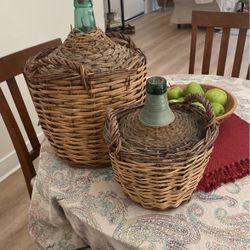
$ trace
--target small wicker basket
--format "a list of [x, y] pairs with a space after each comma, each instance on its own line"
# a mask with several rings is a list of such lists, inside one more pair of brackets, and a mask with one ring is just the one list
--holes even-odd
[[143, 103], [145, 96], [146, 70], [146, 60], [144, 55], [135, 45], [129, 37], [119, 33], [114, 33], [106, 34], [98, 29], [92, 32], [85, 33], [75, 30], [71, 31], [68, 37], [61, 46], [43, 51], [30, 59], [27, 63], [25, 69], [25, 73], [33, 101], [39, 117], [42, 128], [46, 136], [60, 157], [79, 167], [102, 167], [110, 164], [110, 161], [107, 148], [103, 138], [103, 126], [105, 113], [107, 106], [111, 106], [115, 108], [134, 103]]
[[[214, 116], [210, 103], [204, 97], [194, 94], [187, 97], [185, 103], [176, 103], [170, 104], [171, 109], [175, 115], [175, 121], [167, 126], [158, 128], [146, 126], [139, 122], [138, 115], [142, 105], [133, 105], [129, 107], [115, 110], [109, 109], [106, 114], [106, 119], [104, 131], [104, 136], [109, 148], [110, 155], [112, 166], [117, 180], [121, 185], [124, 192], [134, 201], [146, 208], [157, 209], [164, 209], [172, 207], [177, 207], [183, 202], [189, 200], [192, 194], [202, 177], [205, 168], [209, 160], [213, 147], [213, 143], [218, 134], [218, 124]], [[190, 103], [194, 99], [200, 101], [206, 109], [206, 112], [200, 108]]]

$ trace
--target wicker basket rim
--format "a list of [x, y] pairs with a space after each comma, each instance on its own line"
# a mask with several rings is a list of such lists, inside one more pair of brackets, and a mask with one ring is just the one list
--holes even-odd
[[[119, 121], [117, 121], [117, 117], [121, 117], [125, 113], [129, 111], [137, 109], [143, 106], [143, 104], [137, 105], [131, 105], [127, 107], [114, 110], [110, 109], [107, 111], [104, 132], [104, 136], [107, 143], [110, 149], [110, 152], [113, 152], [117, 155], [132, 155], [136, 158], [140, 158], [143, 156], [142, 161], [146, 160], [159, 162], [165, 159], [175, 159], [182, 158], [185, 154], [185, 156], [189, 155], [190, 157], [201, 152], [206, 148], [210, 148], [213, 144], [218, 135], [219, 131], [219, 124], [216, 120], [213, 113], [211, 105], [204, 97], [198, 96], [197, 94], [193, 94], [187, 97], [185, 103], [175, 103], [170, 105], [181, 107], [189, 102], [194, 99], [200, 98], [205, 105], [207, 109], [207, 123], [206, 132], [204, 138], [197, 142], [190, 148], [186, 150], [173, 153], [165, 152], [161, 152], [161, 154], [156, 154], [156, 156], [146, 154], [146, 151], [133, 149], [124, 146], [124, 142], [119, 132], [119, 128], [120, 126]], [[190, 109], [190, 112], [194, 112], [203, 113], [202, 109], [194, 105], [189, 105]], [[117, 142], [114, 141], [115, 136], [113, 132], [110, 131], [111, 126], [110, 123], [114, 122], [114, 120], [118, 123], [114, 125], [116, 129]]]

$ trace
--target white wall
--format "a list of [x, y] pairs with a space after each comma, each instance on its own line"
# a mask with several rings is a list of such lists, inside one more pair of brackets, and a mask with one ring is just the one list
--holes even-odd
[[[144, 12], [145, 6], [144, 8], [145, 0], [124, 0], [124, 16], [125, 20], [130, 18], [143, 12]], [[111, 11], [115, 12], [120, 14], [120, 0], [110, 0], [111, 6]], [[107, 1], [105, 1], [105, 10], [107, 13]]]
[[125, 20], [132, 17], [137, 15], [143, 12], [144, 12], [145, 7], [144, 6], [144, 0], [125, 0], [124, 3], [124, 10]]
[[[59, 37], [63, 40], [66, 38], [70, 30], [70, 25], [74, 26], [74, 15], [73, 0], [61, 1], [63, 0], [44, 0], [40, 1], [36, 0], [14, 1], [8, 1], [0, 0], [0, 28], [1, 32], [0, 43], [0, 57], [4, 56], [22, 49]], [[0, 118], [0, 181], [6, 173], [18, 164], [15, 154], [14, 149], [4, 124], [1, 115]], [[30, 113], [37, 133], [41, 133], [41, 131], [37, 124], [38, 119], [27, 88], [22, 85], [23, 81], [22, 77], [17, 77], [20, 83], [19, 86], [22, 84], [21, 90], [27, 106]], [[104, 30], [104, 11], [103, 0], [93, 0], [96, 22], [97, 26]], [[10, 100], [7, 88], [4, 85], [4, 93], [7, 94], [9, 100]], [[17, 117], [17, 113], [15, 111], [15, 117]]]

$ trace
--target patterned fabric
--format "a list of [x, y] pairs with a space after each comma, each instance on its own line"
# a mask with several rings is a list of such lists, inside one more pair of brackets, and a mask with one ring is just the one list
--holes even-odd
[[[153, 250], [160, 249], [164, 250], [175, 249], [197, 249], [222, 250], [249, 249], [250, 242], [249, 225], [250, 200], [249, 196], [250, 180], [249, 176], [241, 179], [236, 182], [225, 185], [210, 193], [197, 192], [193, 194], [192, 199], [178, 208], [161, 211], [148, 210], [133, 202], [124, 195], [119, 184], [115, 181], [111, 168], [88, 169], [72, 168], [58, 158], [46, 139], [42, 145], [40, 160], [40, 165], [34, 186], [29, 215], [29, 231], [40, 249], [58, 249], [62, 250], [81, 249], [91, 249], [86, 246], [90, 245], [92, 249], [110, 250], [137, 249]], [[249, 122], [249, 81], [231, 78], [224, 78], [216, 76], [170, 75], [166, 77], [170, 83], [187, 83], [193, 80], [204, 83], [222, 86], [235, 94], [239, 101], [236, 113], [242, 118]]]

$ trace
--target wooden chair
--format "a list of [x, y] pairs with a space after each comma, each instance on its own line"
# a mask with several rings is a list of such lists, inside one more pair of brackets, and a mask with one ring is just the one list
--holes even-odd
[[[17, 155], [23, 172], [27, 188], [30, 196], [31, 196], [32, 190], [31, 180], [36, 174], [34, 167], [33, 162], [39, 155], [40, 151], [40, 144], [29, 115], [19, 89], [16, 81], [15, 76], [23, 74], [24, 67], [26, 62], [28, 58], [34, 55], [40, 51], [47, 48], [57, 46], [61, 44], [61, 39], [55, 39], [23, 50], [0, 58], [0, 112], [8, 131], [15, 149]], [[3, 82], [7, 82], [7, 85], [9, 89], [17, 110], [21, 119], [22, 123], [32, 147], [32, 151], [29, 152], [25, 141], [23, 137], [13, 114], [8, 103], [8, 101], [3, 92], [2, 86]]]
[[221, 39], [219, 55], [217, 69], [217, 75], [224, 75], [226, 61], [229, 41], [230, 33], [230, 29], [233, 28], [239, 29], [238, 39], [237, 42], [233, 65], [231, 76], [234, 77], [239, 77], [243, 54], [247, 34], [247, 30], [249, 29], [249, 13], [213, 12], [197, 11], [193, 11], [192, 16], [192, 27], [191, 44], [190, 59], [189, 70], [189, 74], [194, 74], [195, 57], [196, 51], [197, 33], [198, 27], [205, 27], [206, 29], [205, 43], [204, 50], [202, 68], [202, 74], [209, 74], [210, 63], [211, 59], [212, 46], [213, 42], [214, 29], [220, 27], [222, 28], [222, 35]]

